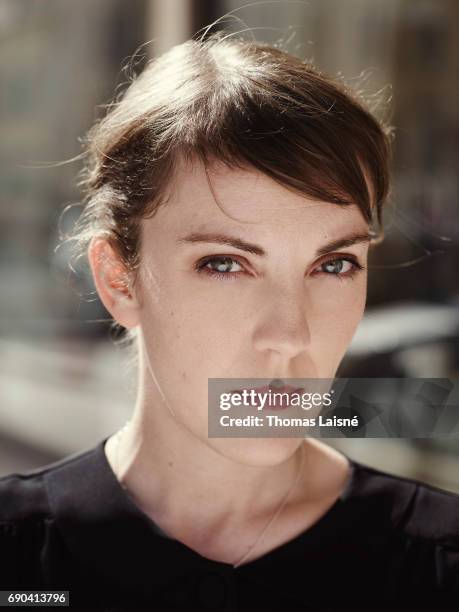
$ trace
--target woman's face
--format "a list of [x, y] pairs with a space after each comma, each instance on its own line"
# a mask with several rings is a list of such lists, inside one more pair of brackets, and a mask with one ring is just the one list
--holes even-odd
[[[182, 166], [176, 178], [175, 191], [154, 217], [143, 221], [142, 232], [140, 283], [142, 298], [139, 320], [143, 339], [156, 379], [175, 414], [194, 434], [215, 448], [222, 448], [221, 440], [207, 438], [207, 398], [209, 378], [333, 378], [364, 311], [366, 296], [368, 239], [322, 252], [330, 243], [368, 234], [369, 229], [357, 206], [345, 206], [309, 200], [284, 188], [265, 175], [254, 170], [231, 170], [218, 163], [208, 171], [215, 196], [227, 215], [218, 207], [210, 190], [203, 164], [194, 164], [193, 169]], [[146, 370], [149, 386], [154, 384]]]

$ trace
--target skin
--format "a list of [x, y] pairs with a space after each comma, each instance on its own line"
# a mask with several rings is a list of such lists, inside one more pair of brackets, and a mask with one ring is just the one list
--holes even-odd
[[[88, 254], [98, 294], [113, 318], [126, 328], [138, 327], [140, 356], [137, 400], [130, 423], [116, 447], [113, 435], [104, 446], [109, 464], [135, 503], [168, 534], [207, 558], [230, 563], [236, 562], [256, 539], [286, 493], [298, 472], [302, 444], [306, 453], [303, 474], [284, 509], [247, 561], [253, 560], [294, 537], [316, 522], [333, 504], [351, 475], [347, 458], [315, 438], [207, 438], [207, 400], [208, 378], [333, 378], [362, 317], [366, 302], [368, 241], [317, 256], [315, 251], [331, 240], [370, 229], [358, 208], [311, 200], [284, 187], [254, 169], [233, 170], [217, 162], [208, 171], [213, 193], [209, 187], [204, 166], [196, 161], [191, 167], [181, 162], [168, 201], [153, 218], [142, 221], [141, 269], [136, 289], [125, 287], [125, 271], [105, 239], [92, 239]], [[194, 231], [222, 232], [261, 246], [267, 254], [263, 257], [223, 244], [178, 242], [180, 238]], [[207, 256], [224, 256], [234, 259], [222, 270], [233, 277], [220, 280], [194, 268]], [[339, 258], [349, 256], [366, 268], [346, 278], [353, 265]], [[220, 260], [206, 266], [216, 270]]]

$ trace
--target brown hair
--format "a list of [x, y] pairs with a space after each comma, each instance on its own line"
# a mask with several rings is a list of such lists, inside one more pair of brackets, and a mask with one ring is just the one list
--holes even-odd
[[85, 208], [68, 240], [75, 241], [73, 252], [77, 259], [86, 254], [90, 239], [97, 235], [105, 236], [121, 259], [135, 284], [139, 262], [141, 219], [152, 216], [161, 204], [166, 202], [166, 188], [172, 184], [179, 155], [189, 162], [198, 157], [206, 166], [215, 158], [234, 168], [252, 166], [268, 175], [284, 186], [311, 198], [343, 205], [356, 203], [368, 223], [377, 222], [376, 242], [383, 238], [382, 207], [389, 194], [392, 128], [374, 117], [360, 96], [346, 87], [339, 79], [326, 76], [310, 63], [280, 49], [261, 42], [249, 41], [217, 31], [205, 40], [191, 39], [149, 62], [141, 73], [134, 78], [122, 97], [111, 105], [106, 115], [89, 131], [84, 143], [87, 161], [80, 184], [85, 194]]

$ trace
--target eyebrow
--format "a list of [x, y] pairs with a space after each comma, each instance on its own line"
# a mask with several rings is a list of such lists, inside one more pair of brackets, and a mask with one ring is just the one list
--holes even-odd
[[[227, 245], [240, 250], [262, 257], [267, 255], [266, 251], [259, 245], [247, 242], [237, 237], [217, 232], [193, 232], [177, 240], [181, 243], [212, 243], [222, 245]], [[315, 256], [320, 256], [341, 248], [346, 247], [365, 242], [370, 242], [373, 236], [368, 232], [354, 233], [350, 234], [328, 242], [316, 250]]]

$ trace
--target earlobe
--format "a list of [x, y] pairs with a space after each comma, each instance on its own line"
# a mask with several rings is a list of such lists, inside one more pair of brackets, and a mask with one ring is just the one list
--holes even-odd
[[107, 310], [117, 322], [126, 328], [133, 328], [139, 324], [138, 311], [138, 303], [130, 285], [129, 276], [125, 267], [108, 241], [103, 238], [93, 238], [88, 248], [88, 257], [94, 281], [99, 297]]

